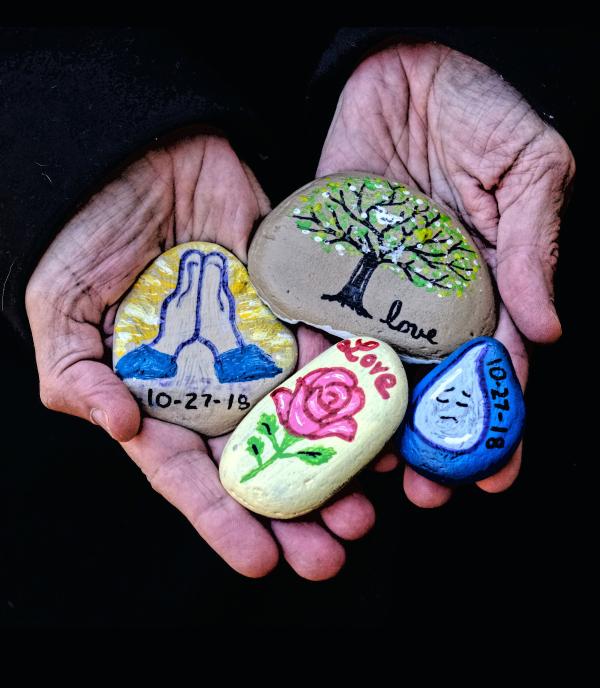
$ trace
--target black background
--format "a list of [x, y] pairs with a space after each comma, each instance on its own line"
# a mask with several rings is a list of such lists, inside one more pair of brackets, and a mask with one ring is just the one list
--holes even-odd
[[[597, 79], [597, 60], [591, 47], [599, 38], [579, 27], [520, 30], [509, 58], [529, 80], [545, 79], [557, 126], [572, 148], [579, 168], [575, 190], [563, 227], [556, 300], [565, 335], [558, 344], [536, 350], [527, 396], [528, 412], [523, 470], [516, 484], [504, 494], [490, 496], [470, 487], [459, 490], [447, 506], [430, 512], [416, 508], [403, 495], [400, 469], [384, 476], [366, 472], [362, 483], [376, 505], [378, 520], [372, 532], [359, 542], [347, 544], [347, 565], [334, 580], [318, 583], [301, 580], [284, 563], [263, 580], [246, 580], [223, 564], [177, 511], [152, 491], [142, 474], [101, 430], [77, 419], [44, 410], [37, 398], [37, 378], [31, 352], [0, 318], [3, 373], [0, 385], [1, 450], [0, 475], [0, 625], [7, 627], [148, 627], [285, 626], [362, 628], [409, 624], [423, 619], [441, 623], [470, 611], [474, 618], [549, 617], [584, 603], [591, 502], [583, 495], [596, 454], [593, 438], [598, 421], [586, 418], [586, 389], [594, 384], [593, 330], [597, 312], [594, 235], [599, 232], [594, 208], [595, 156], [591, 150], [593, 126], [599, 115], [593, 89]], [[227, 52], [218, 36], [204, 36], [204, 50], [263, 114], [279, 146], [271, 173], [260, 178], [274, 203], [313, 175], [324, 129], [308, 129], [295, 100], [331, 35], [325, 29], [307, 41], [298, 34], [257, 33], [251, 52], [235, 53], [236, 35], [229, 36]]]

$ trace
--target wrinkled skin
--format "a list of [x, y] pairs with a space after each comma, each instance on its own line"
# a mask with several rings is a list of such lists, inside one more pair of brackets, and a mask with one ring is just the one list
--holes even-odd
[[[193, 240], [211, 241], [223, 245], [245, 261], [249, 235], [256, 222], [269, 211], [269, 203], [255, 178], [222, 137], [197, 133], [145, 154], [100, 191], [64, 227], [41, 260], [27, 287], [26, 304], [36, 349], [42, 402], [49, 408], [82, 417], [102, 426], [143, 470], [154, 488], [179, 509], [214, 550], [234, 569], [252, 578], [264, 575], [276, 565], [280, 547], [286, 560], [299, 575], [314, 581], [334, 576], [344, 563], [345, 551], [338, 538], [353, 540], [368, 532], [374, 521], [373, 506], [356, 488], [348, 491], [320, 511], [319, 516], [287, 522], [259, 520], [231, 498], [220, 485], [216, 464], [227, 438], [204, 439], [192, 431], [154, 419], [142, 419], [134, 398], [111, 370], [108, 352], [117, 304], [146, 265], [171, 246]], [[544, 125], [515, 92], [482, 65], [438, 46], [388, 50], [365, 61], [346, 85], [320, 160], [319, 174], [353, 168], [386, 175], [414, 184], [458, 211], [467, 223], [499, 248], [484, 251], [496, 274], [505, 304], [497, 335], [508, 345], [524, 384], [527, 364], [519, 330], [532, 341], [554, 341], [561, 332], [551, 301], [551, 279], [556, 256], [556, 237], [564, 190], [573, 172], [572, 157], [562, 139]], [[406, 470], [405, 487], [409, 498], [425, 507], [440, 504], [448, 498], [449, 491]], [[329, 345], [322, 335], [302, 326], [298, 332], [301, 367]], [[519, 457], [499, 474], [480, 484], [491, 492], [509, 486], [518, 470]], [[379, 459], [377, 470], [391, 470], [398, 460], [389, 454]]]
[[[217, 465], [226, 437], [205, 440], [191, 430], [150, 418], [141, 419], [137, 403], [111, 368], [108, 354], [117, 304], [147, 264], [173, 245], [194, 240], [214, 242], [230, 249], [245, 262], [248, 238], [255, 223], [270, 210], [268, 201], [250, 170], [237, 157], [226, 140], [216, 136], [199, 135], [182, 138], [175, 144], [147, 153], [104, 188], [63, 228], [40, 262], [28, 285], [26, 303], [36, 349], [41, 399], [48, 408], [85, 418], [102, 426], [116, 440], [143, 471], [154, 488], [182, 512], [211, 547], [234, 569], [252, 578], [267, 574], [279, 559], [278, 542], [287, 561], [301, 577], [316, 580], [334, 576], [346, 560], [343, 546], [335, 537], [352, 540], [368, 532], [374, 521], [374, 510], [369, 500], [353, 488], [320, 511], [320, 523], [315, 517], [289, 522], [273, 522], [270, 528], [231, 498], [219, 483]], [[301, 327], [298, 333], [300, 366], [329, 346], [322, 334]]]
[[[522, 96], [487, 66], [439, 44], [395, 45], [364, 60], [345, 85], [323, 149], [318, 169], [319, 176], [346, 170], [369, 171], [416, 187], [454, 211], [472, 233], [496, 278], [502, 303], [496, 336], [508, 348], [523, 388], [529, 371], [525, 342], [552, 343], [561, 336], [561, 326], [553, 304], [553, 276], [557, 260], [560, 216], [575, 168], [573, 157], [563, 138], [539, 118]], [[427, 508], [447, 502], [452, 490], [427, 480], [405, 467], [404, 485], [407, 496], [416, 504]], [[518, 475], [522, 450], [520, 445], [512, 459], [499, 473], [478, 483], [483, 490], [496, 493], [509, 487]]]

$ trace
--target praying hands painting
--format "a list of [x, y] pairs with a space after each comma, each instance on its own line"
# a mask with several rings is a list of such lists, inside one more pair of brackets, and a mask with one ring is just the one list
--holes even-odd
[[138, 398], [149, 414], [212, 434], [219, 434], [223, 427], [230, 427], [262, 396], [284, 379], [295, 364], [296, 348], [293, 335], [278, 322], [256, 295], [243, 265], [228, 251], [214, 244], [195, 242], [175, 247], [158, 258], [140, 277], [120, 307], [115, 326], [113, 363], [116, 372]]

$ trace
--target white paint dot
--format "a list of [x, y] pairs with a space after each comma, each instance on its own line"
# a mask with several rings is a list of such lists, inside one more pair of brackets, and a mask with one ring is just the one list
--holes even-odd
[[474, 260], [473, 263], [476, 266], [480, 265], [479, 264], [477, 260]]
[[402, 192], [406, 195], [408, 195], [411, 193], [407, 190], [405, 190]]
[[433, 286], [431, 283], [427, 283], [426, 287], [430, 289], [434, 287]]
[[297, 215], [301, 212], [299, 208], [295, 208], [293, 211], [293, 214]]
[[323, 238], [319, 236], [315, 236], [314, 239], [315, 242], [322, 242], [323, 240]]
[[447, 245], [451, 245], [453, 242], [453, 240], [452, 239], [448, 239], [446, 242]]
[[361, 214], [361, 218], [367, 218], [367, 213], [363, 211]]
[[422, 199], [418, 198], [416, 199], [416, 203], [417, 205], [421, 205], [425, 202]]
[[355, 191], [357, 190], [355, 186], [354, 185], [350, 185], [349, 188], [349, 190], [354, 192]]
[[419, 243], [418, 245], [417, 243], [417, 248], [420, 249], [424, 248], [423, 247], [423, 244]]
[[322, 195], [323, 198], [328, 198], [330, 197], [330, 193], [328, 192], [323, 192]]
[[415, 271], [418, 273], [421, 273], [422, 272], [422, 268], [417, 267], [416, 269], [415, 267]]
[[310, 230], [303, 229], [302, 232], [304, 234], [309, 234], [311, 233]]
[[324, 226], [327, 227], [331, 226], [330, 225], [330, 223], [328, 222], [324, 222]]
[[434, 223], [434, 226], [439, 227], [441, 226], [439, 221], [438, 221]]
[[468, 271], [466, 272], [467, 276], [471, 276], [472, 272], [470, 271]]

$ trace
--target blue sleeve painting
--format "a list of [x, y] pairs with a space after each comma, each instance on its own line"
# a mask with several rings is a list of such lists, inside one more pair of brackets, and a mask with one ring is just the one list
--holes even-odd
[[[229, 286], [228, 267], [228, 257], [217, 251], [204, 252], [198, 249], [189, 249], [182, 254], [175, 289], [163, 300], [160, 310], [158, 335], [148, 344], [143, 344], [124, 355], [117, 363], [116, 372], [123, 379], [133, 378], [145, 380], [174, 378], [178, 371], [177, 360], [182, 350], [190, 344], [197, 342], [206, 347], [212, 354], [215, 374], [220, 383], [243, 382], [275, 377], [283, 371], [264, 350], [256, 345], [246, 343], [236, 323], [236, 310], [234, 297]], [[221, 352], [210, 338], [202, 336], [203, 325], [202, 320], [203, 288], [207, 266], [217, 267], [221, 276], [216, 297], [220, 313], [227, 311], [227, 324], [236, 343], [235, 347]], [[181, 336], [175, 348], [170, 352], [161, 351], [157, 348], [172, 325], [173, 315], [182, 305], [184, 297], [195, 296], [195, 308], [190, 312], [192, 321], [182, 327], [180, 322]]]
[[512, 455], [521, 437], [524, 423], [525, 407], [522, 391], [507, 351], [500, 342], [492, 338], [480, 337], [470, 341], [458, 349], [424, 378], [414, 389], [405, 422], [398, 434], [399, 447], [408, 464], [421, 474], [437, 482], [450, 485], [480, 480], [498, 471]]

